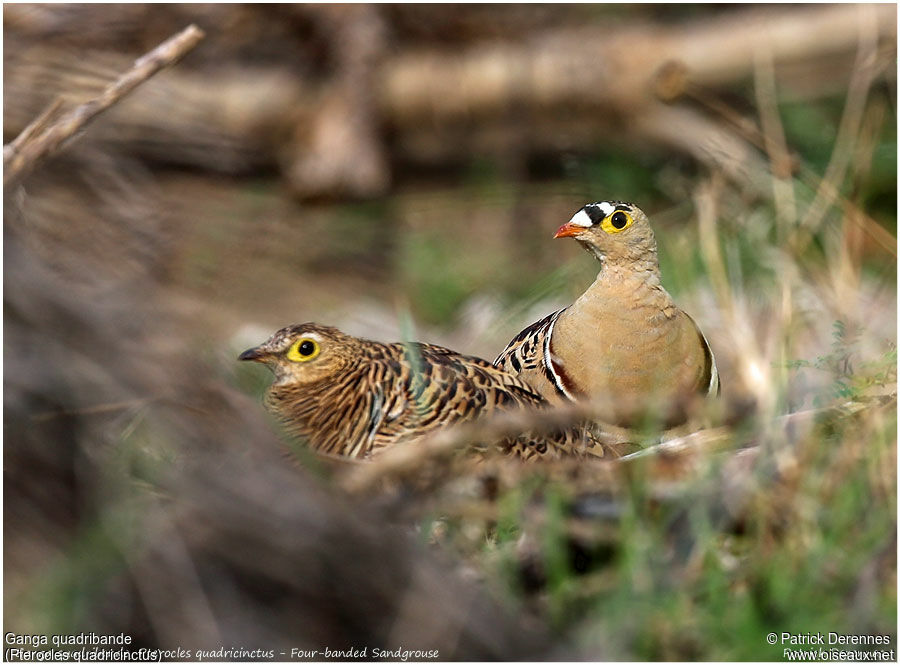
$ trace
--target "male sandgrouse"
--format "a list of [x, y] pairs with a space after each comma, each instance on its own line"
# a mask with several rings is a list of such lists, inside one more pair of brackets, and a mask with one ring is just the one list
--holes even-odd
[[[420, 437], [445, 426], [471, 421], [500, 411], [546, 408], [549, 404], [521, 379], [493, 366], [487, 361], [427, 343], [385, 344], [351, 336], [331, 327], [308, 323], [282, 328], [262, 344], [243, 352], [238, 359], [265, 363], [276, 376], [265, 397], [265, 404], [291, 434], [303, 440], [318, 452], [356, 458], [371, 457], [388, 446]], [[574, 428], [539, 436], [526, 434], [498, 443], [504, 453], [525, 459], [574, 455], [603, 456], [603, 450], [592, 439], [582, 440], [580, 431]]]
[[656, 241], [646, 215], [636, 205], [615, 201], [603, 201], [586, 205], [556, 231], [555, 238], [573, 237], [600, 261], [600, 272], [591, 286], [571, 305], [547, 316], [519, 333], [493, 363], [498, 367], [519, 375], [551, 402], [602, 400], [613, 409], [610, 424], [628, 428], [640, 414], [656, 408], [667, 413], [666, 427], [682, 423], [687, 415], [678, 406], [699, 395], [719, 395], [719, 378], [715, 360], [707, 340], [691, 317], [678, 308], [661, 284]]

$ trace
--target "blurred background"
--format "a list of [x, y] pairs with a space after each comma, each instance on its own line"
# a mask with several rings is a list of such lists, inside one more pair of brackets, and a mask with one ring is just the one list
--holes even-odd
[[[102, 115], [53, 159], [5, 192], [4, 629], [18, 632], [128, 630], [144, 645], [351, 646], [374, 640], [388, 647], [440, 648], [442, 658], [780, 659], [763, 640], [769, 629], [896, 634], [896, 7], [889, 5], [4, 5], [4, 144], [59, 98], [65, 111], [96, 96], [144, 53], [193, 22], [207, 34], [197, 48]], [[257, 401], [269, 378], [263, 368], [238, 366], [235, 355], [285, 325], [312, 320], [377, 340], [419, 339], [492, 360], [521, 328], [578, 297], [599, 268], [573, 241], [552, 240], [553, 231], [586, 203], [604, 199], [633, 201], [647, 213], [656, 230], [664, 285], [706, 333], [717, 357], [725, 400], [756, 404], [755, 417], [734, 430], [733, 448], [755, 444], [754, 463], [729, 526], [682, 512], [688, 504], [720, 508], [722, 487], [690, 476], [664, 511], [652, 474], [615, 504], [616, 533], [575, 547], [556, 528], [569, 504], [552, 491], [514, 482], [488, 523], [449, 518], [440, 501], [415, 511], [418, 536], [370, 501], [358, 503], [279, 459], [280, 444]], [[533, 539], [524, 506], [536, 500], [547, 514]], [[807, 426], [785, 433], [779, 417], [810, 412]]]

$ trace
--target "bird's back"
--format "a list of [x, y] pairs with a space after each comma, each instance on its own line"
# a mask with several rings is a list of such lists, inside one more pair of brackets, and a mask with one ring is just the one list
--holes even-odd
[[[319, 452], [352, 457], [368, 457], [387, 447], [424, 436], [440, 428], [489, 417], [493, 414], [520, 409], [538, 410], [547, 404], [523, 379], [497, 368], [483, 359], [458, 353], [440, 346], [419, 343], [393, 344], [367, 342], [360, 348], [358, 361], [339, 375], [311, 387], [273, 386], [267, 397], [268, 407], [279, 416], [287, 430], [304, 439]], [[500, 443], [507, 453], [525, 458], [578, 454], [582, 445], [579, 433], [573, 429], [544, 436], [525, 434]]]
[[527, 327], [512, 339], [504, 350], [493, 363], [496, 367], [519, 377], [550, 403], [564, 403], [572, 400], [574, 396], [571, 391], [572, 387], [566, 385], [565, 376], [556, 371], [547, 345], [557, 320], [565, 309], [552, 313]]

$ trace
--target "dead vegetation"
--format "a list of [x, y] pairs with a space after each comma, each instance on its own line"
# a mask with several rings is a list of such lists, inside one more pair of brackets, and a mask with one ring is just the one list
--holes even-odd
[[[372, 646], [440, 651], [441, 659], [773, 658], [760, 638], [769, 630], [893, 632], [896, 611], [896, 349], [895, 228], [861, 198], [884, 132], [872, 87], [894, 85], [895, 7], [744, 8], [666, 25], [645, 14], [590, 24], [576, 7], [553, 19], [544, 8], [511, 8], [506, 21], [484, 21], [484, 9], [373, 7], [112, 6], [100, 15], [94, 6], [5, 6], [5, 242], [4, 629], [21, 633], [128, 632], [139, 645], [213, 649], [223, 646], [273, 649]], [[291, 194], [315, 198], [372, 197], [410, 176], [409, 164], [451, 165], [474, 146], [520, 176], [528, 155], [607, 143], [641, 146], [696, 160], [699, 175], [672, 183], [698, 222], [688, 239], [677, 206], [659, 215], [673, 245], [698, 263], [711, 286], [686, 293], [721, 359], [725, 400], [708, 414], [711, 427], [604, 464], [524, 466], [496, 459], [475, 468], [452, 453], [475, 437], [555, 424], [506, 419], [398, 448], [371, 465], [283, 458], [281, 443], [230, 363], [235, 321], [341, 317], [369, 336], [390, 336], [405, 305], [396, 283], [438, 268], [426, 230], [459, 219], [446, 233], [483, 247], [505, 271], [524, 264], [549, 271], [558, 260], [509, 243], [510, 233], [535, 234], [578, 204], [569, 185], [534, 185], [513, 196], [501, 187], [435, 193], [416, 183], [379, 208], [295, 205], [265, 184], [250, 193], [210, 174], [257, 174], [276, 168]], [[804, 100], [847, 90], [827, 167], [818, 172], [788, 145], [776, 99], [784, 89]], [[188, 11], [209, 40], [174, 69], [140, 85], [126, 101], [89, 102], [132, 66], [134, 42], [149, 50], [187, 23]], [[531, 316], [526, 304], [502, 318], [476, 310], [438, 341], [486, 355]], [[726, 89], [752, 76], [757, 109], [736, 111]], [[85, 104], [103, 114], [72, 138]], [[391, 304], [364, 316], [360, 291]], [[426, 268], [393, 267], [392, 255]], [[289, 45], [296, 60], [275, 57]]]

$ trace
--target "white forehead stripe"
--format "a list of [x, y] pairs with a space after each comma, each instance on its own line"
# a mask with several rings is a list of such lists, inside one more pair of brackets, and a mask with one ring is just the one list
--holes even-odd
[[603, 213], [604, 217], [611, 215], [614, 212], [615, 208], [611, 203], [605, 201], [601, 202], [597, 202], [594, 206], [600, 209]]
[[569, 222], [569, 224], [587, 228], [592, 226], [592, 222], [590, 218], [584, 210], [582, 209], [573, 216]]
[[[294, 335], [286, 335], [280, 342], [279, 347], [282, 351], [287, 349], [297, 340], [298, 336]], [[301, 333], [298, 338], [310, 339], [320, 344], [322, 340], [321, 336], [316, 333], [311, 332], [309, 333]]]

